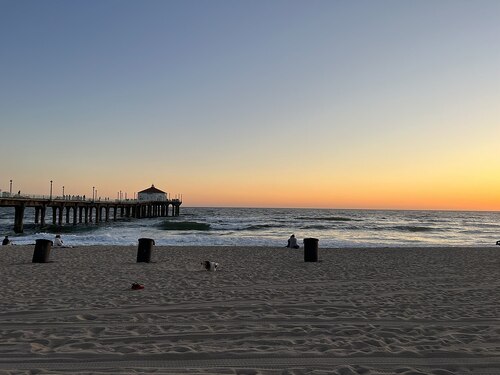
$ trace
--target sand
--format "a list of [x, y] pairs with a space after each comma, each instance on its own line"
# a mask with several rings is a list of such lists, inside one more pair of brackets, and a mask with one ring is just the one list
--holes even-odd
[[[136, 263], [137, 247], [83, 247], [51, 250], [51, 263], [31, 264], [34, 246], [0, 246], [0, 334], [0, 374], [343, 374], [496, 374], [500, 373], [500, 248], [319, 249], [320, 263], [303, 263], [303, 249], [224, 247], [154, 247], [151, 263]], [[219, 272], [206, 272], [199, 264], [205, 260], [218, 261]], [[144, 284], [144, 290], [130, 290], [132, 282]]]

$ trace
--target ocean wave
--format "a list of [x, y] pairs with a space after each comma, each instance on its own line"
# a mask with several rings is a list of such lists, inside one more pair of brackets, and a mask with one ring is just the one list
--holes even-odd
[[476, 223], [477, 227], [485, 228], [489, 228], [496, 229], [500, 228], [500, 224], [483, 223]]
[[305, 225], [307, 226], [302, 226], [301, 229], [305, 229], [320, 230], [327, 230], [332, 229], [331, 227], [323, 225]]
[[417, 232], [428, 232], [438, 230], [435, 228], [422, 226], [403, 225], [399, 226], [396, 226], [389, 228], [392, 229], [400, 231]]
[[72, 226], [74, 225], [65, 225], [61, 226], [57, 225], [49, 225], [43, 228], [47, 233], [56, 233], [54, 234], [61, 233], [69, 233], [67, 234], [73, 233], [77, 234], [78, 233], [83, 233], [95, 231], [99, 229], [99, 226], [90, 224], [90, 225], [79, 224], [79, 225]]
[[[15, 234], [20, 236], [25, 235], [30, 235], [38, 233], [41, 231], [51, 234], [61, 234], [65, 233], [70, 234], [84, 234], [92, 232], [98, 230], [100, 227], [97, 225], [90, 224], [66, 225], [59, 225], [49, 224], [42, 227], [38, 224], [28, 223], [23, 225], [23, 234]], [[13, 227], [9, 226], [7, 232], [10, 232]]]
[[358, 221], [363, 221], [360, 219], [351, 218], [338, 216], [334, 216], [332, 217], [301, 217], [297, 218], [300, 220], [317, 221], [332, 221], [339, 222]]
[[169, 230], [188, 230], [205, 231], [210, 230], [211, 227], [210, 224], [197, 222], [183, 221], [168, 221], [158, 224], [158, 229]]
[[265, 224], [255, 224], [257, 225], [252, 225], [239, 229], [240, 230], [257, 230], [273, 228], [282, 228], [283, 226], [283, 225]]

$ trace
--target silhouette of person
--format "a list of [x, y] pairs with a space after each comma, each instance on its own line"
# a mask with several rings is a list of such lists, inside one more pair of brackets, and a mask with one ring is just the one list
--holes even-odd
[[297, 249], [299, 248], [299, 246], [296, 239], [294, 234], [292, 234], [288, 240], [286, 247], [288, 248], [292, 248]]

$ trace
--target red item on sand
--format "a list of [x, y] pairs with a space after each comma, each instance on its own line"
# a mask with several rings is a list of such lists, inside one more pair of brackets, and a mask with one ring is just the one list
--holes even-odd
[[137, 283], [133, 283], [131, 289], [133, 290], [137, 290], [144, 289], [144, 285], [139, 284]]

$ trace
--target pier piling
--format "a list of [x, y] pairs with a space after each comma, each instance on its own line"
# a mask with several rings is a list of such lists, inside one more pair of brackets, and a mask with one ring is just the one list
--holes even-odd
[[15, 215], [14, 232], [17, 233], [22, 233], [23, 231], [23, 222], [25, 205], [21, 203], [21, 205], [15, 207]]

